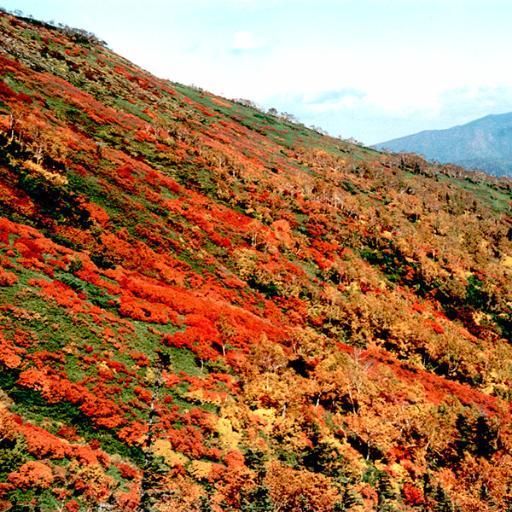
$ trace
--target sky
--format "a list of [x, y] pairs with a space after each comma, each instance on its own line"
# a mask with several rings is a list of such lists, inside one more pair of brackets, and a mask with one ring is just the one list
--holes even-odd
[[260, 106], [294, 114], [304, 124], [322, 127], [332, 135], [356, 139], [368, 145], [424, 130], [448, 128], [486, 115], [512, 111], [512, 79], [510, 51], [512, 47], [512, 2], [508, 0], [0, 0], [0, 6], [10, 10], [18, 9], [39, 19], [58, 22], [89, 30], [108, 43], [110, 48], [160, 77], [188, 85], [192, 84], [226, 97], [250, 99]]

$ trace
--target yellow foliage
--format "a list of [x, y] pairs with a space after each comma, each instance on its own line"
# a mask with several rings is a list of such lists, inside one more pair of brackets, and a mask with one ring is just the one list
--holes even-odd
[[106, 499], [116, 484], [116, 481], [112, 477], [105, 473], [104, 469], [98, 464], [91, 464], [85, 465], [75, 460], [69, 466], [69, 475], [73, 482], [85, 482], [88, 491], [85, 494], [89, 499], [94, 501]]
[[147, 367], [146, 369], [145, 376], [145, 380], [148, 384], [152, 385], [156, 383], [156, 376], [155, 372], [151, 367]]
[[[391, 480], [390, 484], [395, 494], [400, 494], [400, 482], [408, 480], [409, 474], [408, 472], [401, 464], [395, 463], [388, 467], [391, 471], [393, 477]], [[386, 468], [378, 468], [383, 470]], [[376, 466], [377, 468], [377, 463]]]
[[188, 469], [190, 475], [194, 477], [195, 479], [199, 480], [209, 478], [213, 464], [211, 462], [198, 460], [193, 460]]
[[512, 267], [512, 256], [508, 255], [505, 255], [501, 260], [501, 264], [504, 266], [508, 267]]
[[230, 419], [226, 417], [222, 417], [218, 419], [216, 429], [220, 437], [220, 441], [223, 447], [227, 449], [237, 449], [239, 444], [241, 440], [241, 434], [237, 432], [233, 429], [233, 425]]
[[353, 476], [356, 480], [362, 478], [367, 469], [367, 465], [364, 459], [358, 451], [353, 448], [349, 443], [343, 442], [338, 449], [338, 450], [344, 465], [344, 473]]
[[60, 174], [49, 171], [43, 168], [41, 165], [29, 160], [22, 163], [24, 168], [38, 175], [47, 181], [57, 186], [62, 186], [68, 184], [68, 179]]
[[252, 410], [252, 414], [257, 417], [260, 422], [265, 424], [266, 425], [272, 425], [274, 422], [276, 418], [275, 410], [271, 408], [259, 408], [253, 411]]
[[155, 455], [163, 457], [167, 465], [174, 467], [180, 465], [185, 465], [189, 459], [184, 455], [173, 450], [170, 441], [163, 439], [158, 439], [153, 443], [152, 447], [152, 451]]

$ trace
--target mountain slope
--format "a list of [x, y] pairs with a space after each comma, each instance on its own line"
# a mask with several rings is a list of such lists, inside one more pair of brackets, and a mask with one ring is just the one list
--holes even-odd
[[458, 164], [467, 168], [483, 170], [495, 175], [512, 175], [512, 113], [496, 115], [490, 115], [463, 125], [443, 130], [431, 130], [377, 144], [376, 148], [399, 152], [410, 152], [419, 154], [430, 160], [446, 163]]
[[453, 166], [433, 166], [416, 157], [388, 155], [331, 138], [238, 103], [153, 77], [83, 33], [1, 14], [0, 19], [0, 389], [0, 506], [2, 510], [309, 511], [434, 510], [491, 511], [508, 509], [512, 483], [511, 422], [512, 182], [473, 174]]

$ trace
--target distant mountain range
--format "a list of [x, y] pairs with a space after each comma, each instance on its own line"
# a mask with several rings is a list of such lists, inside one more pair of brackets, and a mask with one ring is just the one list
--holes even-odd
[[411, 152], [420, 154], [430, 160], [434, 160], [443, 163], [454, 163], [470, 169], [479, 169], [495, 175], [512, 176], [512, 112], [498, 115], [489, 115], [466, 124], [443, 130], [430, 130], [380, 143], [373, 147], [380, 149], [385, 149], [397, 152]]

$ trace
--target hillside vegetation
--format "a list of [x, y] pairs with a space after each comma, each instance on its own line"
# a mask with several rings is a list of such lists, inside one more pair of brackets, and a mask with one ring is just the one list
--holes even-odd
[[90, 35], [0, 13], [0, 510], [23, 511], [297, 512], [372, 511], [511, 511], [512, 485], [512, 345], [512, 182], [470, 173], [453, 166], [433, 166], [413, 155], [390, 155], [328, 137], [274, 115], [188, 87], [156, 78], [109, 50]]

